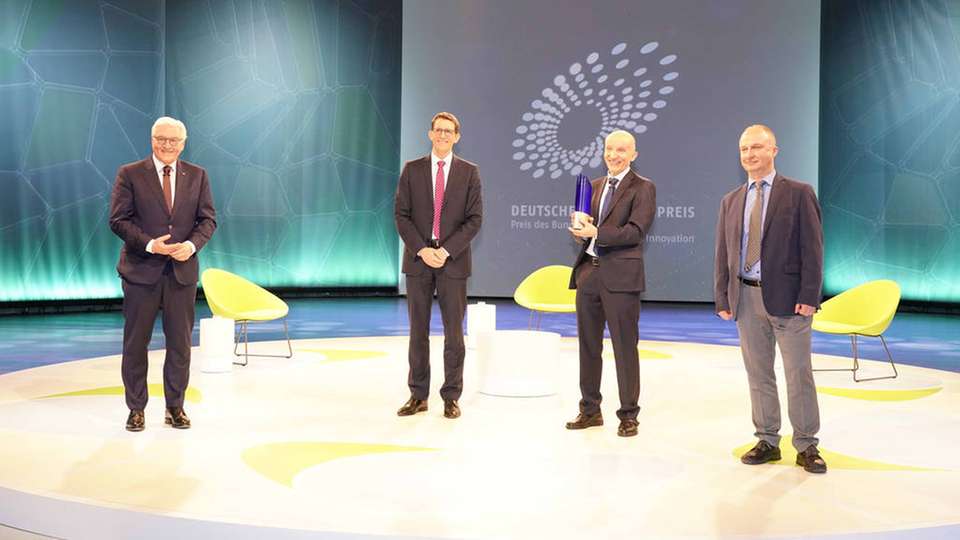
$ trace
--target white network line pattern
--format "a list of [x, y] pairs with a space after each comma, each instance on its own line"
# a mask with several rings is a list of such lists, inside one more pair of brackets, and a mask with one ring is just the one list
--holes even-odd
[[[573, 62], [566, 71], [555, 76], [552, 85], [542, 89], [541, 98], [534, 99], [530, 105], [531, 109], [521, 115], [522, 122], [515, 129], [513, 160], [519, 162], [521, 171], [529, 171], [534, 179], [547, 175], [554, 180], [565, 174], [578, 175], [587, 167], [596, 168], [601, 164], [605, 136], [616, 130], [627, 130], [639, 135], [645, 134], [667, 104], [668, 97], [674, 92], [679, 73], [673, 69], [677, 54], [651, 55], [660, 48], [658, 42], [652, 40], [639, 48], [639, 54], [627, 54], [628, 43], [619, 43], [610, 50], [608, 59], [597, 52], [590, 52], [582, 62]], [[557, 137], [565, 118], [572, 112], [583, 107], [596, 109], [602, 121], [588, 143], [578, 148], [564, 148]]]

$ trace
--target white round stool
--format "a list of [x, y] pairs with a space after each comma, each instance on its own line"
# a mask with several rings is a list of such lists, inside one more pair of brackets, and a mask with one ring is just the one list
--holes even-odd
[[466, 347], [474, 350], [477, 346], [477, 335], [483, 332], [494, 331], [496, 328], [496, 306], [493, 304], [487, 304], [483, 302], [467, 305], [467, 331], [465, 343]]
[[205, 318], [200, 320], [200, 342], [199, 353], [201, 361], [200, 371], [207, 373], [219, 373], [232, 371], [234, 356], [234, 320], [215, 316], [211, 318]]

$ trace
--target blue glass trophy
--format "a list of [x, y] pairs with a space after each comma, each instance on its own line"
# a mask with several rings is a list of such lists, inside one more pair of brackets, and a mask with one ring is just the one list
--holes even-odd
[[572, 218], [572, 228], [577, 230], [582, 229], [583, 224], [587, 222], [586, 217], [589, 216], [592, 197], [592, 187], [587, 175], [579, 174], [576, 180], [576, 187], [574, 207], [575, 211]]

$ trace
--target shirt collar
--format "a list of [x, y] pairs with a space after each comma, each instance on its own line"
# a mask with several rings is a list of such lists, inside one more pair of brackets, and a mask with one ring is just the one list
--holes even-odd
[[[445, 172], [449, 171], [451, 162], [452, 162], [454, 154], [451, 152], [444, 158], [441, 159], [444, 161], [444, 168]], [[436, 168], [441, 158], [437, 157], [432, 151], [431, 154], [431, 164], [433, 168]]]
[[[760, 181], [766, 183], [766, 185], [771, 187], [777, 174], [775, 168], [767, 175], [761, 178]], [[748, 190], [752, 180], [748, 178], [746, 183]]]
[[[152, 154], [152, 158], [156, 169], [158, 173], [162, 175], [163, 167], [167, 166], [155, 156], [157, 155]], [[176, 177], [175, 176], [178, 162], [176, 161], [170, 165], [171, 169], [172, 176]]]
[[607, 177], [608, 181], [611, 178], [615, 178], [619, 181], [622, 181], [627, 174], [630, 170], [630, 169], [631, 168], [627, 167], [617, 175], [613, 176], [609, 174], [609, 170], [608, 173]]

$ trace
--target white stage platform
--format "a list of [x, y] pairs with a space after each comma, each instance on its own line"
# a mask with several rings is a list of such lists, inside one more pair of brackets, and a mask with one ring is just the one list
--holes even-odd
[[[960, 374], [902, 366], [899, 379], [855, 384], [848, 373], [817, 373], [822, 420], [821, 449], [831, 471], [814, 477], [795, 465], [786, 424], [781, 463], [749, 467], [736, 458], [753, 443], [746, 378], [737, 347], [642, 341], [640, 435], [631, 439], [616, 436], [617, 391], [612, 357], [603, 372], [605, 426], [582, 431], [565, 431], [563, 423], [576, 415], [578, 398], [576, 339], [562, 338], [557, 362], [559, 394], [537, 398], [496, 397], [480, 393], [475, 353], [468, 351], [461, 419], [445, 420], [437, 390], [442, 381], [441, 338], [433, 338], [434, 378], [429, 412], [401, 419], [394, 412], [407, 398], [406, 337], [295, 340], [293, 359], [251, 358], [250, 366], [219, 374], [200, 373], [197, 359], [186, 406], [194, 427], [183, 432], [163, 426], [162, 351], [151, 352], [150, 382], [154, 384], [144, 433], [126, 433], [118, 355], [73, 362], [0, 375], [0, 524], [61, 538], [516, 538], [521, 539], [648, 538], [959, 538], [960, 530]], [[817, 355], [817, 366], [847, 367], [850, 359]], [[258, 351], [281, 352], [286, 343], [253, 343]], [[883, 373], [884, 364], [866, 361], [867, 373]]]

